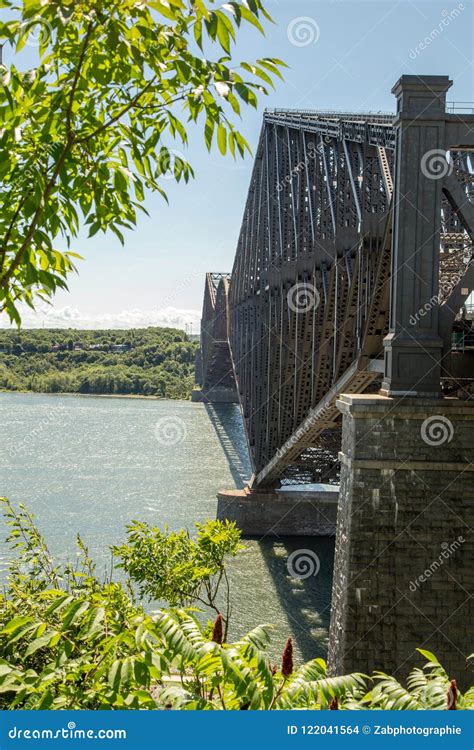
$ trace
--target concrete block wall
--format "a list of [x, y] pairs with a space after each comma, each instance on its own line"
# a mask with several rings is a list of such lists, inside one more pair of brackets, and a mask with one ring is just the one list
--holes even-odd
[[282, 489], [266, 491], [231, 490], [218, 492], [217, 519], [234, 521], [244, 536], [335, 536], [338, 501], [338, 486], [320, 485], [321, 489], [295, 491]]
[[238, 393], [236, 389], [222, 386], [216, 386], [204, 390], [200, 388], [194, 388], [191, 397], [192, 402], [217, 403], [239, 403]]
[[415, 648], [420, 647], [434, 652], [452, 677], [462, 685], [474, 684], [473, 668], [464, 659], [473, 652], [474, 594], [473, 538], [474, 516], [474, 402], [464, 402], [453, 399], [395, 399], [373, 395], [342, 396], [338, 404], [343, 413], [342, 466], [332, 599], [329, 656], [330, 673], [386, 671], [403, 680], [413, 666], [425, 663]]

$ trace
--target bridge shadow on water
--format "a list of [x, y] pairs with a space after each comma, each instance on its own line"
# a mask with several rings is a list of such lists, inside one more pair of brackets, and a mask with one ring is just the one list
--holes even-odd
[[210, 421], [214, 428], [228, 463], [236, 487], [242, 489], [248, 482], [252, 473], [246, 440], [242, 425], [242, 419], [239, 406], [231, 403], [209, 403], [204, 405]]
[[318, 657], [326, 658], [328, 642], [335, 540], [328, 537], [292, 537], [272, 538], [268, 537], [258, 541], [260, 552], [270, 574], [283, 611], [286, 615], [289, 630], [288, 635], [292, 635], [300, 655], [305, 661]]
[[[281, 615], [276, 625], [274, 657], [278, 658], [279, 648], [289, 634], [293, 637], [298, 661], [327, 656], [327, 650], [334, 554], [334, 539], [323, 537], [276, 537], [254, 538], [251, 542], [254, 552], [268, 572], [262, 589], [258, 590], [258, 581], [248, 580], [245, 572], [236, 569], [232, 577], [240, 590], [237, 594], [240, 606], [245, 609], [245, 603], [249, 604], [249, 597], [256, 597], [259, 601], [259, 609], [266, 598], [265, 587], [271, 584], [273, 591], [269, 595], [271, 600], [277, 598]], [[205, 407], [228, 463], [231, 474], [237, 488], [244, 488], [252, 473], [239, 405], [222, 403], [207, 403]], [[251, 568], [255, 574], [255, 558]], [[252, 627], [256, 622], [248, 622], [248, 628]], [[254, 600], [250, 607], [257, 606]], [[271, 611], [274, 618], [277, 612]]]

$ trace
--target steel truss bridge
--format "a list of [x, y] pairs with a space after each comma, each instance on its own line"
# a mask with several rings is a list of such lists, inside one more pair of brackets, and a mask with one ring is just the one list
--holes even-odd
[[[206, 275], [202, 321], [200, 378], [204, 394], [218, 384], [228, 389], [237, 386], [254, 473], [252, 486], [262, 488], [284, 483], [338, 482], [341, 423], [336, 401], [340, 394], [378, 391], [382, 383], [386, 394], [439, 395], [440, 381], [446, 393], [466, 392], [474, 380], [473, 351], [451, 345], [453, 331], [461, 334], [473, 324], [461, 311], [473, 288], [474, 194], [474, 115], [452, 111], [444, 102], [449, 78], [404, 76], [393, 90], [399, 99], [398, 114], [267, 110], [264, 115], [232, 273]], [[434, 367], [425, 357], [426, 350], [435, 363]]]

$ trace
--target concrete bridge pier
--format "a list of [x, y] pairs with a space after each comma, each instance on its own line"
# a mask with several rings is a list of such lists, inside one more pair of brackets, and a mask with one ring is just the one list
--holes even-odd
[[[343, 414], [341, 461], [342, 465], [330, 631], [329, 666], [333, 674], [381, 669], [403, 680], [413, 666], [424, 662], [416, 647], [435, 652], [450, 676], [463, 685], [472, 684], [472, 668], [465, 660], [472, 652], [472, 624], [474, 620], [472, 515], [474, 464], [474, 401], [442, 397], [441, 376], [450, 344], [444, 350], [443, 317], [448, 315], [450, 333], [459, 306], [451, 298], [439, 305], [441, 267], [440, 238], [443, 230], [442, 209], [445, 194], [458, 191], [448, 180], [455, 168], [446, 161], [446, 153], [472, 148], [472, 131], [469, 124], [446, 112], [446, 93], [452, 83], [447, 76], [402, 76], [392, 90], [397, 98], [397, 115], [394, 121], [397, 142], [393, 200], [394, 210], [391, 249], [391, 295], [389, 332], [384, 341], [384, 378], [380, 395], [342, 395], [336, 403]], [[465, 217], [473, 215], [470, 197], [463, 192], [456, 205], [472, 240], [474, 226]], [[426, 165], [433, 156], [441, 158], [446, 181], [435, 179]], [[465, 295], [471, 288], [467, 273], [459, 279]]]
[[213, 403], [239, 403], [238, 394], [235, 387], [222, 386], [216, 385], [218, 386], [212, 386], [206, 389], [202, 388], [194, 388], [191, 397], [192, 402]]
[[342, 396], [337, 404], [343, 415], [342, 464], [329, 647], [329, 667], [332, 675], [360, 671], [370, 674], [373, 670], [381, 669], [403, 680], [413, 666], [425, 662], [415, 648], [427, 649], [437, 655], [451, 678], [456, 678], [460, 685], [472, 684], [473, 668], [465, 660], [472, 652], [472, 624], [474, 620], [474, 586], [472, 518], [474, 463], [474, 402], [455, 399], [399, 399], [367, 394]]
[[218, 500], [217, 519], [234, 521], [241, 530], [244, 536], [335, 536], [339, 490], [337, 485], [316, 484], [308, 486], [289, 485], [272, 489], [235, 489], [218, 492]]

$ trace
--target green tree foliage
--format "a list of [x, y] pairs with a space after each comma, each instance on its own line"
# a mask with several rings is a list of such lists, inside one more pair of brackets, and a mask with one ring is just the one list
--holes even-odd
[[[66, 278], [74, 268], [75, 254], [61, 249], [59, 240], [68, 245], [85, 223], [91, 236], [109, 229], [123, 242], [123, 230], [134, 226], [147, 189], [164, 194], [160, 178], [171, 171], [176, 180], [188, 180], [193, 171], [184, 157], [173, 157], [173, 143], [186, 145], [188, 122], [200, 123], [208, 150], [215, 141], [221, 153], [244, 154], [248, 144], [233, 124], [243, 105], [257, 106], [257, 93], [267, 93], [282, 63], [273, 57], [237, 64], [230, 59], [231, 47], [241, 26], [253, 26], [263, 33], [262, 21], [271, 20], [260, 0], [234, 0], [219, 6], [212, 0], [149, 0], [140, 3], [135, 0], [0, 0], [5, 18], [0, 24], [0, 43], [4, 43], [5, 63], [14, 50], [18, 64], [4, 64], [0, 71], [0, 308], [19, 324], [18, 301], [33, 305], [36, 297], [47, 298], [66, 285]], [[26, 44], [38, 44], [38, 65], [25, 71], [20, 55]]]
[[233, 522], [208, 521], [204, 524], [196, 523], [197, 534], [194, 540], [186, 530], [175, 531], [163, 530], [143, 522], [134, 521], [127, 529], [127, 543], [114, 548], [114, 553], [120, 559], [120, 564], [133, 582], [139, 584], [140, 594], [151, 600], [165, 600], [172, 606], [184, 606], [196, 602], [220, 615], [220, 590], [224, 587], [223, 608], [225, 612], [223, 638], [226, 639], [230, 614], [230, 590], [225, 566], [228, 558], [236, 555], [242, 547], [240, 543], [240, 533]]
[[167, 398], [189, 398], [194, 382], [194, 364], [197, 344], [190, 341], [184, 332], [174, 329], [148, 328], [147, 329], [78, 331], [74, 330], [0, 330], [0, 390], [29, 390], [48, 393], [121, 394], [156, 396]]
[[[291, 638], [285, 644], [280, 665], [272, 664], [268, 654], [271, 626], [259, 626], [235, 642], [228, 644], [208, 633], [191, 613], [182, 609], [149, 614], [131, 598], [128, 585], [97, 578], [94, 565], [82, 540], [78, 538], [79, 556], [75, 565], [55, 563], [31, 516], [25, 508], [16, 509], [4, 498], [4, 513], [10, 530], [8, 542], [14, 556], [9, 565], [7, 586], [0, 596], [0, 709], [161, 709], [165, 708], [218, 710], [343, 709], [465, 709], [474, 707], [474, 687], [462, 695], [432, 653], [420, 650], [427, 662], [423, 669], [414, 668], [405, 686], [385, 674], [377, 673], [371, 678], [357, 673], [329, 678], [324, 660], [315, 659], [301, 666], [293, 665]], [[216, 527], [212, 522], [206, 547], [216, 545]]]

